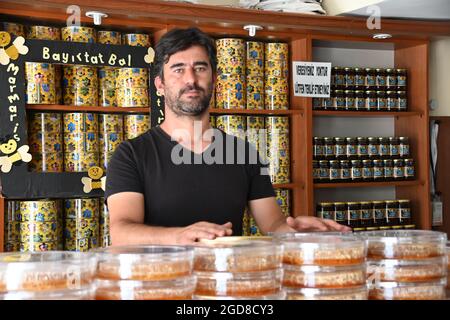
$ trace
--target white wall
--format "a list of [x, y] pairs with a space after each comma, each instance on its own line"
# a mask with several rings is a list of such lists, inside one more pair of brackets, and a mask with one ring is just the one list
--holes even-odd
[[430, 70], [429, 75], [429, 99], [434, 99], [437, 103], [437, 109], [431, 111], [430, 116], [450, 116], [450, 37], [445, 37], [434, 40], [430, 42], [429, 65]]

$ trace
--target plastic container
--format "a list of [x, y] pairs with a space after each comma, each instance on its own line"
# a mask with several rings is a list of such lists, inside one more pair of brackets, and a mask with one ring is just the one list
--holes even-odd
[[185, 300], [192, 299], [196, 284], [196, 276], [189, 276], [171, 280], [159, 281], [143, 281], [123, 280], [119, 281], [101, 280], [96, 280], [95, 284], [96, 288], [95, 298], [98, 300]]
[[195, 295], [193, 296], [193, 300], [285, 300], [286, 298], [286, 292], [283, 290], [275, 294], [259, 296], [244, 297], [226, 296], [205, 296]]
[[384, 231], [377, 231], [363, 232], [359, 234], [360, 238], [368, 240], [368, 259], [420, 259], [436, 257], [445, 255], [445, 245], [447, 238], [446, 234], [441, 232], [421, 230], [388, 230]]
[[446, 277], [447, 271], [447, 257], [439, 257], [435, 258], [418, 260], [403, 260], [389, 259], [368, 261], [367, 272], [370, 278], [376, 281], [417, 282], [427, 282], [441, 279], [441, 278]]
[[197, 276], [197, 285], [195, 295], [202, 296], [219, 296], [250, 297], [277, 294], [281, 289], [281, 282], [283, 274], [283, 269], [274, 269], [276, 270], [248, 272], [233, 273], [227, 272], [197, 272], [193, 273]]
[[369, 289], [369, 299], [374, 300], [440, 300], [445, 299], [446, 294], [445, 290], [446, 278], [434, 282], [414, 283], [384, 282], [379, 282], [374, 286]]
[[331, 267], [311, 266], [302, 266], [284, 265], [283, 286], [293, 288], [339, 288], [358, 287], [366, 283], [366, 267], [364, 263], [360, 265], [352, 266]]
[[330, 266], [353, 265], [364, 263], [367, 250], [366, 243], [362, 240], [350, 235], [329, 234], [293, 233], [287, 233], [274, 236], [277, 241], [281, 242], [284, 246], [284, 252], [283, 263], [293, 265], [309, 265]]
[[283, 249], [281, 245], [270, 241], [252, 240], [240, 240], [238, 236], [233, 239], [205, 242], [193, 247], [195, 248], [194, 271], [214, 271], [237, 272], [263, 271], [281, 268], [282, 264], [282, 259]]
[[96, 269], [96, 258], [94, 255], [69, 252], [54, 251], [52, 252], [26, 253], [6, 253], [0, 254], [0, 292], [13, 291], [43, 291], [54, 290], [81, 289], [91, 284], [94, 278]]
[[98, 260], [97, 279], [120, 280], [131, 280], [150, 281], [168, 280], [190, 275], [192, 272], [194, 253], [193, 248], [173, 246], [115, 246], [96, 250]]
[[87, 287], [74, 290], [41, 291], [35, 292], [20, 291], [14, 292], [0, 293], [0, 300], [93, 300], [95, 296], [95, 292], [92, 286]]
[[286, 288], [287, 297], [285, 298], [288, 300], [368, 300], [368, 291], [366, 285], [354, 288], [338, 289], [324, 289], [310, 288], [292, 289]]

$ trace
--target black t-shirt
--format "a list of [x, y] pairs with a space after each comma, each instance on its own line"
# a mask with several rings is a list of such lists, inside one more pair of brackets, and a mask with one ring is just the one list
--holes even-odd
[[[241, 235], [243, 214], [248, 201], [275, 196], [270, 178], [267, 174], [267, 167], [263, 165], [254, 147], [247, 142], [218, 130], [214, 134], [214, 142], [201, 154], [194, 153], [172, 140], [170, 136], [158, 126], [138, 137], [122, 143], [114, 153], [108, 165], [105, 198], [119, 192], [136, 192], [144, 194], [145, 204], [144, 224], [165, 227], [180, 227], [203, 221], [221, 224], [231, 221], [233, 225], [233, 235]], [[224, 148], [222, 153], [220, 147]]]

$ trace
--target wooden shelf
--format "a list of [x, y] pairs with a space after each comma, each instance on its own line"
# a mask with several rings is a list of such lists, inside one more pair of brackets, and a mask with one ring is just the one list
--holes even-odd
[[294, 189], [296, 185], [297, 184], [291, 183], [287, 184], [273, 184], [273, 188], [278, 189]]
[[233, 114], [240, 115], [268, 115], [266, 116], [275, 115], [273, 116], [285, 115], [302, 114], [303, 110], [299, 109], [283, 110], [258, 110], [236, 109], [221, 109], [214, 108], [210, 109], [210, 114], [215, 115]]
[[408, 111], [406, 112], [386, 112], [364, 111], [345, 111], [323, 110], [313, 110], [313, 116], [330, 117], [405, 117], [422, 116], [423, 112]]
[[371, 187], [381, 187], [414, 186], [423, 184], [423, 182], [416, 180], [412, 180], [410, 181], [394, 181], [372, 182], [353, 182], [331, 183], [314, 183], [314, 188], [318, 189], [331, 188], [348, 188]]
[[72, 112], [84, 112], [107, 113], [143, 113], [150, 114], [150, 108], [148, 107], [141, 108], [133, 107], [112, 107], [90, 106], [80, 106], [58, 105], [47, 105], [43, 104], [41, 105], [35, 104], [31, 105], [30, 104], [26, 105], [26, 110], [46, 111], [50, 111], [57, 112], [55, 111]]

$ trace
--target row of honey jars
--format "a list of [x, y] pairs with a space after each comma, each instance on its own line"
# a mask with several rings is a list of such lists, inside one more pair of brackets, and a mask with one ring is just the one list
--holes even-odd
[[410, 180], [414, 179], [415, 176], [414, 159], [397, 159], [373, 160], [367, 159], [365, 160], [313, 160], [313, 178], [315, 182], [347, 182], [370, 181], [387, 181]]
[[333, 220], [341, 224], [349, 226], [355, 231], [386, 229], [400, 229], [405, 228], [412, 229], [416, 227], [412, 223], [412, 217], [410, 200], [401, 200], [374, 201], [354, 202], [321, 202], [316, 205], [316, 216], [321, 218]]
[[407, 69], [396, 69], [390, 68], [386, 69], [380, 68], [362, 68], [340, 67], [333, 67], [332, 69], [331, 82], [332, 88], [343, 90], [400, 90], [405, 91], [407, 87]]
[[356, 159], [385, 159], [408, 158], [410, 155], [409, 137], [345, 137], [314, 137], [313, 142], [313, 151], [314, 159], [318, 160], [327, 159], [347, 159], [351, 160]]
[[313, 110], [326, 110], [349, 111], [379, 111], [383, 112], [390, 111], [396, 112], [407, 111], [408, 107], [407, 91], [396, 91], [392, 90], [386, 91], [377, 90], [379, 91], [369, 90], [365, 91], [359, 90], [332, 90], [329, 98], [313, 98]]

